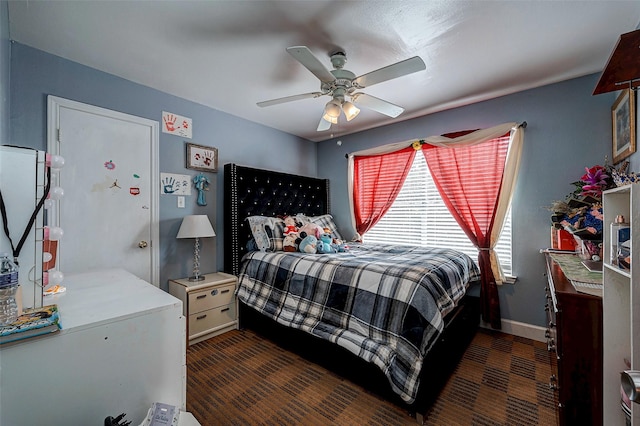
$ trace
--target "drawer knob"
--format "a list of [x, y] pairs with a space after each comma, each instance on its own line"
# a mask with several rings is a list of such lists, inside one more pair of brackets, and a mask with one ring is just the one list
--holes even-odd
[[221, 310], [221, 312], [225, 312], [229, 310], [231, 308], [225, 308]]
[[206, 297], [207, 295], [205, 294], [201, 294], [203, 295], [199, 295], [195, 298], [198, 299], [202, 299]]
[[203, 315], [197, 316], [196, 319], [199, 320], [206, 318], [207, 315], [205, 314]]
[[216, 296], [218, 293], [219, 292], [218, 289], [214, 289], [211, 291], [211, 295], [214, 296]]
[[221, 293], [222, 294], [228, 293], [230, 290], [228, 289], [224, 289], [226, 290], [222, 290]]

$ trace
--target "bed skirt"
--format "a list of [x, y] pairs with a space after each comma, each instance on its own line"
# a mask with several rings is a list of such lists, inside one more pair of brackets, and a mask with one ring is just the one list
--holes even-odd
[[457, 307], [445, 317], [445, 327], [424, 360], [419, 390], [415, 402], [409, 405], [393, 392], [387, 379], [379, 368], [372, 363], [367, 362], [341, 347], [300, 330], [288, 328], [261, 314], [243, 303], [239, 303], [239, 311], [240, 329], [248, 328], [288, 350], [339, 375], [397, 405], [407, 410], [411, 415], [422, 416], [427, 412], [448, 380], [478, 329], [480, 314], [479, 297], [467, 295], [462, 299]]

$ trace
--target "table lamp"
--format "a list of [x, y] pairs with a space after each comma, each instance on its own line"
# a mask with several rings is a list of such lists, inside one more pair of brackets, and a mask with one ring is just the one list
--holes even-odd
[[193, 276], [189, 278], [189, 281], [197, 281], [204, 280], [204, 276], [200, 275], [199, 268], [199, 238], [210, 237], [214, 237], [215, 233], [207, 215], [188, 215], [183, 218], [181, 225], [176, 238], [195, 238], [193, 270]]

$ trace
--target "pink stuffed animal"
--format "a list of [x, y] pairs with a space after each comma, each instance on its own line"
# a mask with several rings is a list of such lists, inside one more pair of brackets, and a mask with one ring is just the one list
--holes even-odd
[[298, 229], [301, 237], [304, 238], [305, 235], [309, 235], [313, 236], [317, 239], [319, 239], [324, 230], [323, 229], [323, 228], [313, 223], [307, 223]]

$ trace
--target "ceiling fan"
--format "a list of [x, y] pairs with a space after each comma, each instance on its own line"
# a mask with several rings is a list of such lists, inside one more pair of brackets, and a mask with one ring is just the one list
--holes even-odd
[[324, 131], [330, 129], [331, 124], [337, 124], [340, 115], [343, 111], [348, 122], [358, 115], [360, 111], [356, 104], [394, 118], [403, 112], [404, 108], [370, 95], [355, 91], [376, 84], [426, 69], [424, 62], [419, 56], [413, 57], [356, 77], [354, 73], [343, 68], [347, 60], [345, 50], [336, 50], [329, 53], [330, 59], [334, 69], [329, 71], [311, 51], [305, 46], [294, 46], [286, 49], [293, 57], [317, 77], [321, 82], [320, 91], [301, 94], [274, 99], [256, 103], [260, 108], [308, 98], [315, 98], [326, 95], [332, 98], [325, 106], [317, 131]]

